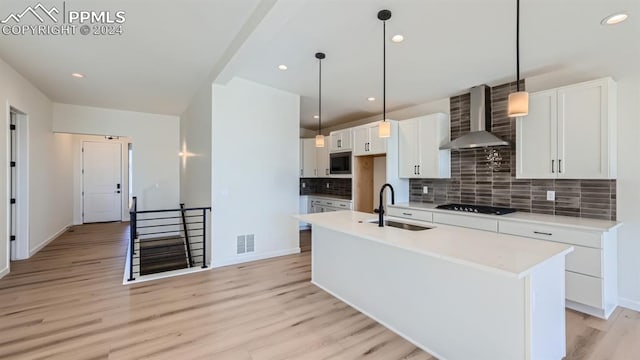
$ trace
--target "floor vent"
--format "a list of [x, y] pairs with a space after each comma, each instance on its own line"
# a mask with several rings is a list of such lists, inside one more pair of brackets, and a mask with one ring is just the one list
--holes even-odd
[[241, 235], [237, 236], [237, 254], [243, 254], [253, 252], [255, 251], [255, 239], [254, 241], [255, 235], [253, 234], [249, 234], [247, 235]]

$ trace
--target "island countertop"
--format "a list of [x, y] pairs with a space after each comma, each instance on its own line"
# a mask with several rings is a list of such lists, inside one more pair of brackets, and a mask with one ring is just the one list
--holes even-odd
[[484, 270], [503, 274], [512, 277], [523, 278], [539, 265], [556, 256], [564, 256], [574, 250], [573, 246], [509, 235], [439, 224], [427, 224], [385, 216], [387, 220], [391, 219], [401, 222], [431, 227], [429, 230], [411, 231], [386, 226], [381, 228], [370, 221], [377, 221], [377, 215], [352, 211], [337, 211], [302, 215], [296, 215], [297, 218], [308, 223], [362, 238], [457, 263], [464, 264]]

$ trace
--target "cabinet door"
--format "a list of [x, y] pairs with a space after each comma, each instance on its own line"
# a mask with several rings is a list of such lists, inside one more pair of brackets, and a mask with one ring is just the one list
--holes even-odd
[[417, 177], [418, 153], [418, 139], [417, 135], [418, 131], [418, 119], [407, 119], [409, 120], [400, 121], [398, 125], [399, 159], [399, 178], [413, 178]]
[[329, 177], [329, 149], [326, 145], [321, 148], [316, 148], [317, 174], [318, 177]]
[[386, 153], [387, 147], [387, 138], [380, 138], [378, 135], [378, 125], [369, 128], [369, 132], [370, 138], [368, 148], [370, 154], [382, 154]]
[[516, 177], [534, 179], [555, 178], [558, 170], [557, 147], [557, 90], [550, 90], [530, 94], [528, 116], [516, 118]]
[[354, 137], [353, 152], [354, 156], [367, 155], [369, 147], [369, 128], [362, 127], [354, 129]]
[[353, 138], [352, 129], [346, 129], [341, 131], [341, 141], [340, 145], [341, 145], [340, 149], [343, 150], [351, 150], [353, 145]]
[[441, 114], [435, 114], [419, 118], [418, 123], [417, 140], [417, 158], [417, 177], [422, 178], [450, 178], [450, 150], [440, 150], [440, 146], [449, 141], [450, 137], [449, 119]]
[[301, 154], [303, 164], [302, 167], [302, 177], [315, 177], [317, 170], [317, 158], [315, 144], [315, 139], [301, 139], [302, 145], [302, 156]]
[[603, 179], [609, 178], [609, 167], [608, 116], [607, 101], [608, 96], [607, 81], [604, 79], [596, 81], [569, 86], [558, 89], [558, 160], [560, 164], [558, 178]]

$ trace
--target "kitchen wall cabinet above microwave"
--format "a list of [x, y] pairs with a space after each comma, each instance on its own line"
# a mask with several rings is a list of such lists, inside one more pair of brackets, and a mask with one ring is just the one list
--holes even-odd
[[616, 84], [610, 77], [530, 94], [529, 115], [516, 119], [516, 178], [549, 179], [559, 178], [572, 179], [616, 179]]
[[353, 152], [354, 157], [355, 156], [385, 154], [387, 150], [387, 138], [380, 138], [378, 135], [378, 126], [379, 122], [376, 123], [354, 128], [353, 133], [354, 133]]
[[315, 147], [315, 138], [309, 138], [305, 139], [300, 139], [300, 163], [299, 176], [302, 178], [350, 178], [352, 174], [331, 174], [330, 163], [330, 154], [328, 145], [326, 142], [324, 147], [319, 148]]
[[399, 178], [450, 178], [451, 174], [450, 167], [450, 150], [440, 150], [439, 148], [450, 141], [450, 126], [449, 115], [442, 113], [438, 113], [405, 120], [399, 122]]
[[330, 152], [340, 152], [347, 151], [352, 149], [352, 142], [353, 144], [352, 136], [353, 136], [351, 128], [337, 131], [332, 131], [330, 134], [330, 140], [329, 144], [330, 148]]

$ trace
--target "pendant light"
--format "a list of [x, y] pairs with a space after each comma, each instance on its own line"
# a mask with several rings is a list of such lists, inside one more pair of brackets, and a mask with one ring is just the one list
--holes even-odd
[[377, 15], [377, 18], [383, 22], [383, 102], [383, 122], [380, 123], [378, 127], [378, 136], [381, 138], [387, 138], [391, 136], [391, 126], [390, 122], [386, 118], [386, 21], [390, 19], [392, 14], [390, 10], [380, 10]]
[[322, 60], [326, 57], [324, 53], [318, 51], [315, 55], [319, 62], [319, 87], [318, 118], [318, 134], [315, 139], [315, 146], [320, 148], [325, 146], [325, 141], [324, 137], [321, 133], [321, 111], [322, 89], [321, 85], [322, 81], [322, 73], [321, 66]]
[[517, 87], [517, 91], [508, 95], [508, 117], [519, 117], [528, 115], [529, 96], [528, 92], [520, 90], [520, 33], [520, 0], [516, 0], [516, 8], [517, 12], [516, 19], [516, 61]]

